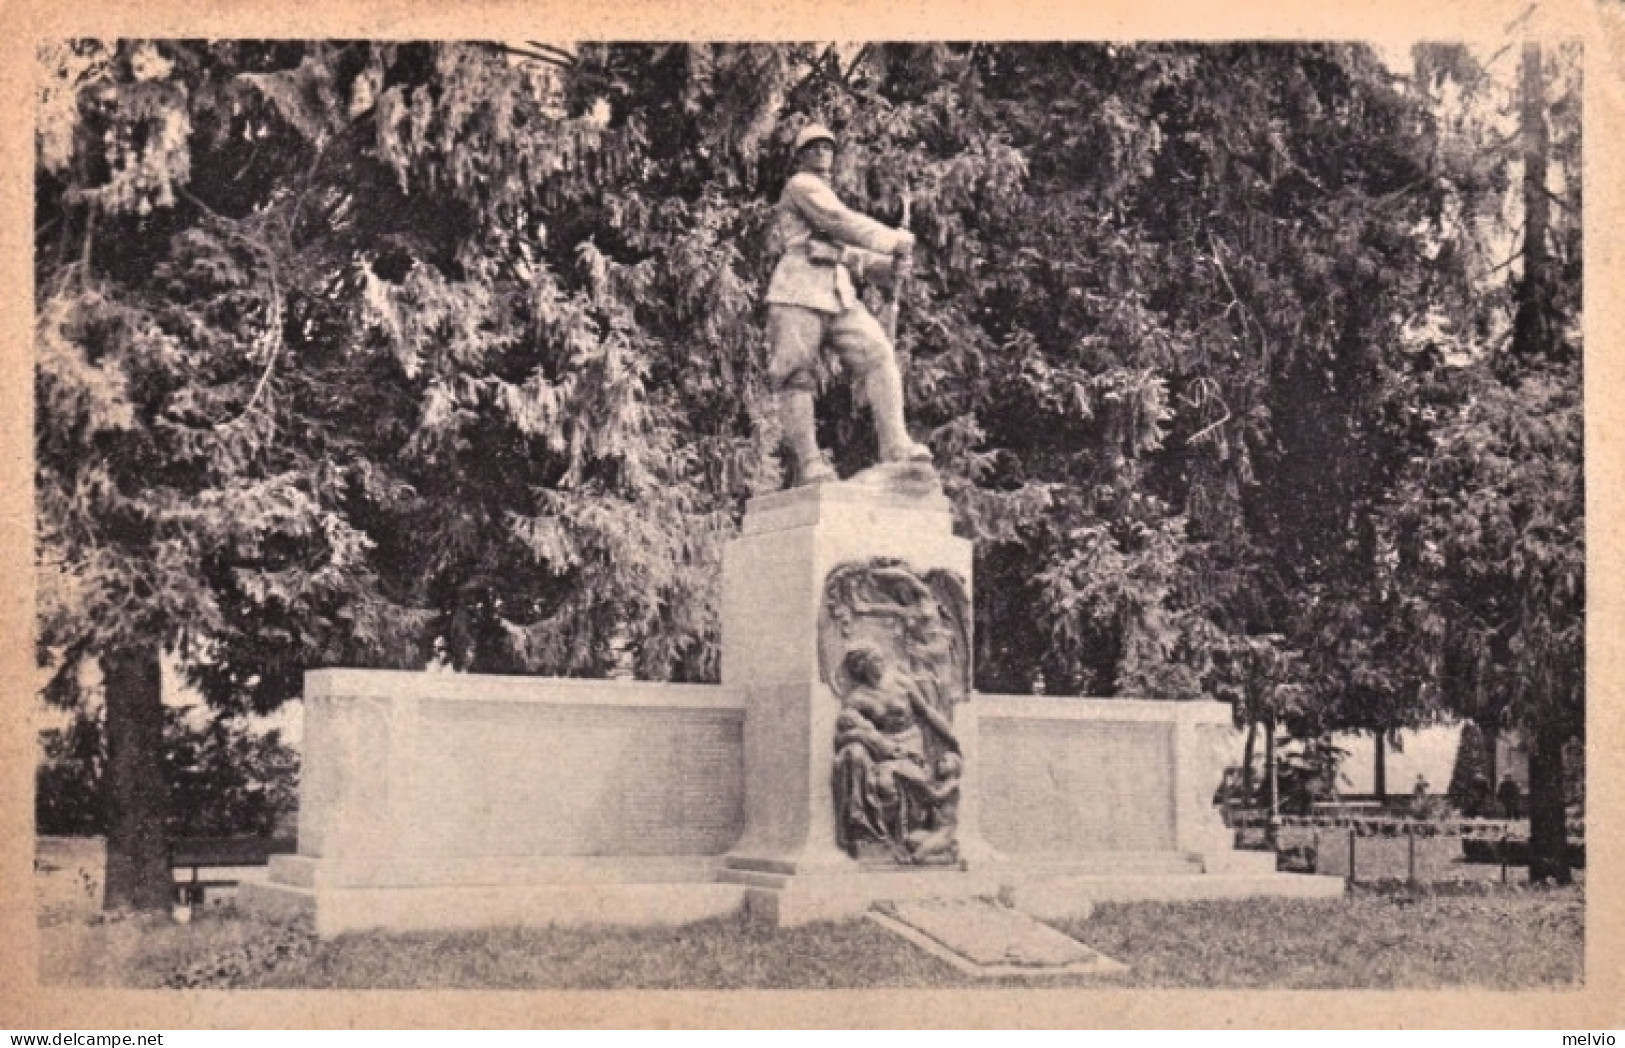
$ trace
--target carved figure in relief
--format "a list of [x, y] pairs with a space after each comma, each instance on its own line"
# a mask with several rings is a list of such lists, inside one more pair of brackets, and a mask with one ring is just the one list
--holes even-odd
[[969, 696], [969, 600], [957, 575], [940, 569], [921, 574], [895, 558], [877, 558], [838, 566], [826, 579], [819, 634], [820, 673], [843, 703], [835, 731], [833, 780], [837, 815], [836, 840], [850, 855], [872, 858], [876, 852], [903, 863], [949, 863], [957, 860], [957, 815], [963, 757], [953, 726], [954, 707]]
[[845, 685], [842, 663], [845, 653], [858, 644], [868, 643], [891, 657], [940, 714], [951, 720], [951, 707], [969, 696], [970, 603], [962, 581], [952, 572], [936, 568], [920, 576], [900, 560], [883, 557], [840, 565], [827, 576], [819, 632], [820, 674], [840, 695]]
[[[956, 858], [954, 835], [961, 760], [952, 727], [901, 675], [888, 668], [878, 649], [864, 645], [848, 651], [844, 667], [851, 684], [836, 723], [834, 777], [838, 843], [856, 858], [863, 841], [881, 843], [900, 862], [951, 861]], [[926, 754], [931, 748], [944, 751], [933, 763]]]
[[958, 753], [949, 751], [936, 761], [933, 780], [920, 788], [929, 803], [917, 811], [917, 825], [906, 834], [905, 843], [910, 861], [917, 864], [951, 863], [958, 859], [957, 829], [962, 759]]

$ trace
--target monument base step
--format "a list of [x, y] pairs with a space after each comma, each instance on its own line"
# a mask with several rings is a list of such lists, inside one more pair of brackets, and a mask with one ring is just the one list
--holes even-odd
[[1207, 857], [1170, 852], [1122, 852], [1079, 856], [997, 857], [993, 861], [964, 868], [891, 866], [887, 869], [857, 862], [841, 869], [796, 870], [794, 864], [729, 856], [717, 876], [719, 881], [746, 888], [745, 910], [752, 918], [783, 926], [856, 918], [878, 904], [925, 900], [1001, 899], [1032, 916], [1048, 919], [1088, 917], [1097, 901], [1168, 901], [1252, 897], [1335, 897], [1344, 892], [1341, 879], [1274, 872], [1274, 855], [1228, 852]]
[[1276, 858], [1273, 853], [1235, 850], [1224, 850], [1199, 855], [1172, 851], [1104, 852], [1081, 855], [1019, 855], [997, 854], [991, 860], [995, 868], [1015, 870], [1025, 874], [1039, 874], [1055, 876], [1100, 876], [1105, 877], [1213, 875], [1268, 875], [1276, 872]]
[[312, 915], [317, 936], [327, 939], [346, 932], [381, 928], [395, 931], [515, 926], [673, 926], [741, 912], [747, 889], [740, 885], [712, 881], [693, 883], [599, 883], [475, 886], [306, 888], [272, 882], [243, 883], [237, 897], [239, 908], [279, 918], [301, 913]]
[[1288, 873], [1247, 874], [1208, 873], [1183, 876], [1134, 877], [1090, 875], [1034, 878], [1009, 886], [1003, 896], [1015, 908], [1040, 919], [1087, 918], [1096, 904], [1104, 902], [1187, 901], [1262, 897], [1275, 898], [1332, 898], [1344, 895], [1344, 883], [1340, 878]]
[[[1337, 897], [1345, 891], [1341, 878], [1273, 872], [1273, 854], [1233, 853], [1204, 858], [1163, 851], [1068, 857], [1001, 858], [971, 867], [881, 867], [859, 862], [840, 869], [797, 869], [795, 864], [768, 860], [690, 856], [661, 859], [576, 859], [524, 864], [507, 883], [416, 882], [372, 884], [332, 883], [318, 860], [297, 856], [277, 856], [268, 882], [243, 882], [236, 899], [243, 909], [279, 917], [309, 913], [322, 938], [364, 929], [418, 930], [498, 926], [677, 925], [743, 911], [751, 917], [780, 927], [859, 918], [879, 904], [995, 899], [1039, 919], [1087, 918], [1097, 902], [1168, 901], [1255, 897]], [[398, 872], [421, 875], [416, 867]]]
[[1203, 874], [1208, 868], [1202, 857], [1169, 851], [1147, 851], [1143, 852], [1107, 852], [1082, 855], [1017, 855], [999, 854], [991, 860], [996, 869], [1014, 871], [1024, 875], [1045, 875], [1060, 876], [1083, 875], [1114, 876], [1178, 876]]
[[1275, 852], [1231, 850], [1202, 857], [1205, 871], [1212, 874], [1239, 875], [1243, 874], [1262, 875], [1270, 875], [1278, 872]]
[[745, 912], [752, 919], [782, 927], [859, 918], [878, 903], [918, 900], [942, 900], [992, 898], [998, 894], [999, 879], [989, 871], [969, 871], [947, 868], [896, 869], [882, 872], [859, 868], [844, 872], [781, 874], [726, 868], [717, 874], [721, 882], [745, 887]]
[[632, 883], [702, 882], [713, 880], [719, 858], [713, 855], [639, 856], [396, 856], [372, 863], [338, 862], [320, 857], [296, 854], [271, 856], [267, 880], [292, 887], [318, 889], [527, 886]]

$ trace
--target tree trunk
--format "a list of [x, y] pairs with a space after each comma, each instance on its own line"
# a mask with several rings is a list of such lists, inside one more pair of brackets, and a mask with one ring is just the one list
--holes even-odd
[[103, 905], [105, 909], [167, 909], [173, 896], [164, 826], [167, 809], [167, 784], [163, 761], [163, 713], [160, 660], [156, 649], [132, 648], [108, 654], [101, 659], [104, 679], [107, 745], [108, 749], [105, 788], [107, 804], [106, 866]]
[[[1523, 275], [1517, 286], [1518, 305], [1514, 323], [1513, 353], [1524, 360], [1550, 355], [1557, 341], [1553, 320], [1553, 261], [1548, 245], [1550, 210], [1547, 185], [1550, 142], [1546, 116], [1545, 81], [1541, 44], [1531, 41], [1523, 46], [1521, 69], [1521, 127], [1524, 168], [1523, 200], [1524, 204]], [[1567, 857], [1566, 822], [1563, 782], [1563, 747], [1569, 736], [1553, 704], [1549, 702], [1541, 721], [1524, 726], [1528, 749], [1529, 881], [1569, 884], [1572, 876]]]
[[1253, 766], [1258, 725], [1256, 721], [1249, 720], [1244, 747], [1242, 767], [1242, 806], [1252, 807], [1255, 794], [1255, 782]]
[[1386, 732], [1379, 731], [1375, 733], [1373, 793], [1378, 801], [1386, 802], [1387, 798], [1386, 753]]
[[1571, 884], [1572, 876], [1567, 853], [1566, 826], [1566, 809], [1564, 800], [1563, 749], [1568, 735], [1554, 717], [1554, 723], [1541, 724], [1530, 730], [1528, 811], [1530, 823], [1529, 852], [1529, 879], [1531, 883], [1552, 882], [1562, 885]]
[[1277, 783], [1277, 766], [1274, 720], [1265, 721], [1265, 766], [1267, 807], [1272, 813], [1278, 810]]
[[1548, 178], [1549, 130], [1546, 120], [1545, 83], [1541, 45], [1537, 42], [1525, 43], [1522, 53], [1520, 123], [1524, 169], [1523, 199], [1525, 224], [1522, 249], [1523, 275], [1516, 287], [1517, 306], [1514, 321], [1513, 354], [1524, 360], [1549, 355], [1557, 338], [1551, 317], [1553, 310], [1552, 296], [1555, 280], [1548, 240], [1550, 209], [1547, 182]]

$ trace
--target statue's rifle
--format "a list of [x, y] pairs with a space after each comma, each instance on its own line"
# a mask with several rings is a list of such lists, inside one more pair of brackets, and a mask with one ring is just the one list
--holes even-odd
[[[902, 291], [902, 280], [894, 277], [886, 321], [886, 330], [889, 341], [895, 346], [897, 338], [898, 317]], [[902, 204], [901, 222], [899, 228], [904, 231], [908, 231], [910, 226], [912, 197], [911, 191], [905, 187], [901, 194]]]

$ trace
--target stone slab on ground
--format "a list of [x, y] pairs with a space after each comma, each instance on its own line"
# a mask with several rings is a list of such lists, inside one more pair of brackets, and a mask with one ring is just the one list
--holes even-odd
[[870, 914], [870, 919], [950, 964], [962, 972], [977, 977], [1036, 977], [1077, 974], [1111, 975], [1126, 972], [1127, 967], [1080, 942], [1020, 912], [993, 901], [977, 899], [939, 899], [888, 903]]

